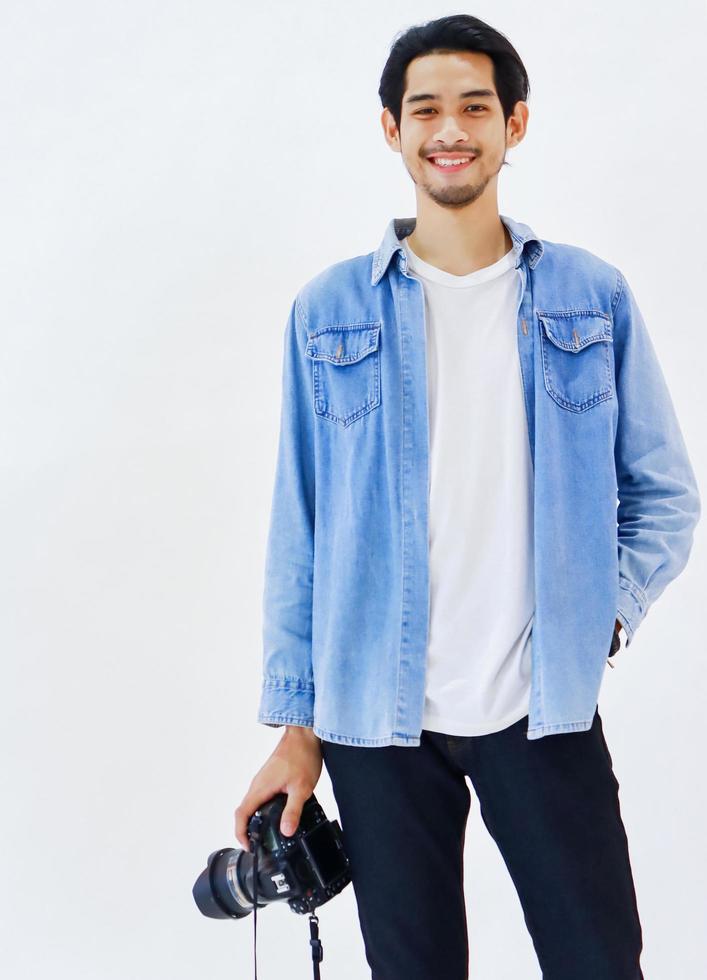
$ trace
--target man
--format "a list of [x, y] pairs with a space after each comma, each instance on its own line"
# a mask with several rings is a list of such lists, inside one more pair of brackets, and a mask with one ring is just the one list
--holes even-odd
[[382, 123], [387, 144], [401, 156], [415, 186], [417, 218], [392, 220], [377, 251], [330, 266], [303, 287], [292, 306], [285, 336], [281, 429], [264, 590], [264, 677], [258, 721], [287, 730], [236, 811], [236, 836], [247, 849], [246, 819], [279, 790], [289, 794], [281, 829], [291, 834], [326, 762], [337, 802], [367, 956], [375, 980], [457, 980], [468, 975], [468, 947], [463, 888], [463, 848], [471, 779], [487, 828], [498, 844], [517, 891], [545, 980], [634, 980], [641, 977], [642, 934], [615, 774], [596, 705], [600, 683], [623, 627], [628, 648], [650, 605], [687, 562], [700, 509], [698, 490], [665, 381], [634, 296], [622, 272], [585, 249], [539, 239], [528, 226], [498, 214], [497, 181], [507, 153], [527, 132], [529, 79], [509, 40], [476, 18], [455, 14], [410, 30], [395, 41], [381, 79]]

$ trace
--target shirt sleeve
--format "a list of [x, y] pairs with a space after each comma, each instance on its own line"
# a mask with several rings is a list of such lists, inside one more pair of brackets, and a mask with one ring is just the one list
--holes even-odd
[[314, 429], [311, 362], [304, 353], [307, 337], [297, 297], [291, 307], [284, 334], [280, 428], [266, 552], [262, 610], [263, 665], [261, 694], [257, 721], [271, 727], [293, 724], [313, 727], [314, 691], [312, 660], [312, 614], [315, 502], [314, 455]]
[[627, 281], [618, 270], [617, 297], [614, 309], [613, 344], [618, 411], [617, 427], [614, 450], [618, 495], [618, 560], [619, 570], [617, 616], [626, 630], [626, 648], [650, 606], [686, 565], [692, 547], [694, 530], [701, 513], [700, 495], [668, 387], [642, 315]]

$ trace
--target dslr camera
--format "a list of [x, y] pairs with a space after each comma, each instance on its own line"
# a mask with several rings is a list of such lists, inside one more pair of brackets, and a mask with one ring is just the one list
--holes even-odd
[[314, 794], [305, 801], [297, 831], [289, 837], [280, 833], [280, 821], [287, 799], [286, 793], [279, 793], [257, 810], [248, 821], [248, 835], [251, 842], [251, 851], [228, 847], [212, 852], [207, 859], [207, 866], [198, 877], [191, 891], [197, 906], [204, 916], [215, 918], [244, 918], [253, 910], [275, 902], [286, 901], [292, 910], [300, 914], [311, 913], [341, 891], [351, 881], [349, 860], [344, 851], [341, 829], [337, 821], [328, 820]]

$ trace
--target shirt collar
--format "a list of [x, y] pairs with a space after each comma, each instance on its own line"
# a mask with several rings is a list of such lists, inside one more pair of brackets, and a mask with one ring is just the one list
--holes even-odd
[[[405, 254], [400, 240], [415, 230], [416, 217], [409, 218], [392, 218], [388, 224], [381, 242], [373, 255], [371, 284], [376, 285], [384, 275], [393, 256], [397, 252]], [[522, 253], [527, 248], [529, 267], [533, 269], [542, 256], [544, 250], [542, 241], [537, 237], [528, 225], [514, 220], [500, 213], [499, 217], [507, 228], [511, 236], [516, 268], [520, 265]]]

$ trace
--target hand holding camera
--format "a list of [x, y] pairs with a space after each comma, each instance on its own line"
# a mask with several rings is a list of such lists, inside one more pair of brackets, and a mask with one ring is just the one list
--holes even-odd
[[311, 730], [289, 725], [278, 746], [254, 778], [245, 797], [235, 812], [237, 838], [243, 849], [226, 847], [212, 852], [192, 889], [194, 900], [203, 915], [217, 919], [240, 919], [254, 913], [254, 943], [257, 908], [285, 901], [294, 913], [309, 914], [311, 952], [315, 979], [320, 978], [319, 965], [324, 955], [319, 935], [316, 909], [338, 894], [351, 880], [349, 861], [344, 849], [341, 829], [337, 821], [329, 821], [313, 793], [323, 764], [320, 741]]
[[287, 793], [287, 803], [281, 819], [280, 832], [289, 836], [295, 832], [299, 823], [304, 803], [312, 794], [321, 774], [322, 760], [320, 741], [311, 728], [296, 726], [287, 726], [279, 744], [253, 779], [245, 796], [235, 812], [235, 835], [241, 847], [248, 851], [250, 847], [247, 831], [248, 821], [258, 808], [278, 793]]

